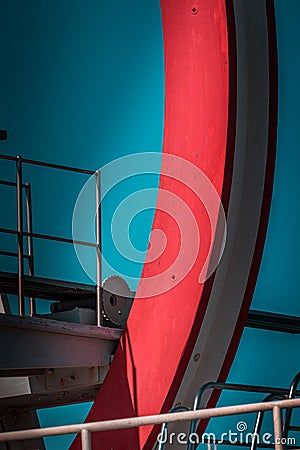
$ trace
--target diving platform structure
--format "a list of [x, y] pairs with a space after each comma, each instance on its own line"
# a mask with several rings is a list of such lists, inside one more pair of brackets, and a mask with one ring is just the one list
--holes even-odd
[[[165, 64], [165, 106], [164, 135], [157, 201], [152, 230], [161, 230], [170, 244], [158, 257], [151, 259], [148, 251], [134, 301], [130, 290], [114, 296], [102, 279], [101, 250], [101, 173], [11, 156], [0, 156], [15, 165], [15, 179], [0, 182], [16, 190], [17, 208], [17, 229], [0, 228], [0, 233], [14, 235], [18, 245], [13, 249], [0, 249], [1, 255], [17, 259], [17, 274], [3, 272], [0, 277], [1, 308], [0, 325], [2, 352], [0, 356], [0, 378], [3, 388], [0, 400], [0, 424], [2, 432], [37, 425], [36, 408], [94, 399], [82, 441], [77, 436], [70, 450], [89, 449], [89, 423], [154, 414], [164, 414], [177, 408], [198, 409], [201, 390], [206, 389], [200, 408], [215, 408], [231, 367], [245, 326], [295, 334], [300, 332], [298, 317], [250, 310], [266, 237], [272, 195], [276, 149], [278, 101], [278, 70], [274, 0], [212, 0], [204, 3], [175, 0], [170, 8], [169, 0], [161, 0]], [[42, 235], [32, 231], [31, 184], [23, 178], [22, 168], [24, 164], [86, 174], [94, 178], [96, 203], [95, 214], [95, 242], [83, 242], [57, 236]], [[34, 238], [92, 247], [95, 251], [96, 282], [92, 286], [36, 277], [33, 244]], [[92, 433], [93, 448], [121, 450], [150, 450], [154, 448], [159, 430], [156, 425], [161, 422], [151, 420], [147, 427]], [[36, 314], [36, 303], [40, 297], [51, 302], [51, 313], [43, 317]], [[298, 395], [299, 378], [297, 374], [289, 392], [284, 392], [285, 398]], [[17, 295], [18, 315], [10, 315], [8, 298]], [[173, 422], [169, 427], [169, 432], [188, 432], [189, 427]], [[277, 430], [282, 429], [279, 409], [273, 405]], [[204, 432], [207, 421], [192, 424], [199, 434]], [[188, 260], [201, 236], [201, 244], [191, 264]], [[215, 266], [213, 250], [222, 250]], [[27, 449], [44, 448], [40, 440]], [[183, 253], [177, 250], [182, 244], [181, 231], [185, 238]], [[222, 212], [226, 222], [220, 235]], [[165, 450], [182, 448], [165, 444]], [[165, 193], [172, 195], [172, 201], [166, 201]], [[288, 424], [291, 410], [286, 406]], [[212, 264], [215, 268], [210, 277], [208, 273]], [[273, 395], [273, 391], [267, 388], [265, 394]], [[11, 441], [9, 449], [17, 449]]]

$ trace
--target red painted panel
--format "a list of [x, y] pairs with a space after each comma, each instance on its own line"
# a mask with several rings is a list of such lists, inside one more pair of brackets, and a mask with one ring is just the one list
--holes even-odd
[[[164, 231], [168, 246], [159, 258], [150, 262], [151, 248], [143, 270], [141, 282], [136, 295], [146, 298], [136, 299], [109, 373], [88, 417], [88, 421], [100, 420], [158, 413], [170, 409], [190, 356], [190, 345], [189, 340], [192, 330], [194, 338], [198, 335], [208, 296], [201, 296], [204, 285], [198, 282], [199, 275], [207, 256], [212, 238], [211, 227], [206, 208], [193, 192], [182, 183], [162, 174], [153, 228]], [[161, 0], [164, 35], [165, 53], [165, 121], [162, 172], [168, 171], [166, 154], [181, 156], [200, 168], [213, 184], [220, 197], [223, 190], [228, 124], [228, 95], [229, 83], [227, 22], [225, 0], [194, 1], [186, 0]], [[182, 281], [177, 284], [178, 273], [168, 273], [161, 285], [155, 286], [158, 293], [153, 297], [147, 297], [147, 289], [151, 293], [154, 285], [145, 280], [152, 276], [164, 273], [177, 257], [180, 248], [181, 230], [187, 224], [187, 214], [178, 201], [166, 200], [163, 190], [176, 194], [186, 204], [196, 220], [200, 237], [200, 246], [194, 263]], [[93, 434], [93, 443], [97, 449], [130, 450], [149, 447], [153, 444], [152, 426], [138, 429]], [[187, 233], [184, 257], [189, 259], [189, 254], [196, 245], [195, 235]], [[153, 235], [152, 252], [157, 244], [160, 235]], [[81, 447], [77, 438], [72, 449]], [[175, 219], [169, 215], [170, 209], [175, 213]], [[160, 294], [169, 284], [172, 288]]]

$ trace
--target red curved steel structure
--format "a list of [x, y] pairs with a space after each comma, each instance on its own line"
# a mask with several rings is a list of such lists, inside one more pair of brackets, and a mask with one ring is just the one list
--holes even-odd
[[[165, 58], [165, 117], [162, 174], [168, 170], [168, 154], [176, 155], [189, 161], [207, 176], [221, 198], [227, 217], [228, 234], [224, 254], [214, 274], [204, 283], [198, 283], [199, 275], [215, 237], [205, 206], [189, 187], [169, 176], [161, 175], [153, 229], [162, 229], [167, 239], [167, 246], [159, 258], [145, 262], [140, 283], [128, 321], [109, 372], [87, 419], [91, 421], [167, 412], [175, 403], [192, 406], [193, 398], [199, 386], [208, 381], [225, 380], [236, 352], [248, 312], [258, 273], [266, 232], [271, 198], [276, 144], [277, 106], [277, 59], [274, 8], [272, 0], [211, 0], [204, 2], [197, 0], [161, 0]], [[165, 290], [176, 278], [176, 273], [172, 274], [159, 289], [164, 292], [147, 296], [153, 287], [144, 281], [167, 270], [179, 252], [181, 235], [179, 226], [186, 220], [179, 207], [176, 221], [167, 213], [163, 191], [168, 191], [178, 196], [189, 208], [196, 220], [201, 240], [196, 260], [183, 279], [173, 287]], [[150, 426], [141, 428], [93, 434], [93, 443], [97, 449], [114, 450], [152, 449], [159, 430]], [[210, 406], [215, 405], [218, 396], [206, 400]], [[77, 438], [71, 449], [81, 448]], [[193, 236], [191, 232], [189, 245], [193, 246]]]

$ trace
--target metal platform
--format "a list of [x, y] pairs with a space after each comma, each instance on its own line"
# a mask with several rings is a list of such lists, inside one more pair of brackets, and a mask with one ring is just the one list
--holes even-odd
[[[39, 298], [48, 300], [68, 302], [74, 306], [83, 307], [96, 305], [96, 286], [94, 285], [80, 283], [61, 280], [24, 275], [24, 290], [25, 296]], [[300, 334], [300, 317], [263, 311], [254, 310], [250, 310], [246, 324], [247, 327], [296, 334]], [[14, 273], [4, 272], [0, 272], [0, 292], [2, 293], [18, 295], [18, 275]]]
[[109, 365], [111, 356], [114, 352], [121, 334], [121, 330], [80, 324], [75, 324], [47, 319], [15, 316], [0, 313], [0, 337], [2, 348], [7, 349], [0, 356], [0, 374], [4, 369], [7, 375], [11, 370], [16, 376], [18, 370], [54, 368], [104, 366]]
[[93, 400], [105, 378], [121, 334], [121, 330], [81, 324], [74, 324], [48, 319], [14, 316], [6, 314], [0, 314], [0, 338], [3, 350], [0, 356], [0, 413], [6, 416], [10, 410], [32, 409]]

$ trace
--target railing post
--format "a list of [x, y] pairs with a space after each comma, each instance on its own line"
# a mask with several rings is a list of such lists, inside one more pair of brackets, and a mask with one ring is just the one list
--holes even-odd
[[81, 432], [81, 436], [82, 450], [90, 450], [92, 449], [91, 442], [91, 435], [89, 431], [85, 429], [84, 428]]
[[[30, 183], [26, 183], [25, 187], [26, 191], [26, 213], [27, 229], [28, 233], [33, 233], [32, 232], [32, 204], [31, 191], [31, 187]], [[34, 276], [34, 261], [33, 242], [33, 238], [31, 234], [29, 234], [27, 239], [28, 251], [28, 273], [30, 276]], [[36, 313], [36, 303], [35, 298], [31, 297], [29, 298], [30, 305], [30, 317], [34, 316]]]
[[102, 241], [101, 218], [101, 181], [100, 172], [99, 170], [95, 172], [96, 198], [96, 308], [97, 322], [97, 326], [103, 326], [102, 307], [102, 253]]
[[[283, 437], [286, 438], [288, 437], [292, 415], [293, 410], [288, 408], [287, 408], [285, 412], [285, 418], [283, 426]], [[296, 393], [298, 386], [300, 382], [300, 371], [294, 378], [291, 384], [288, 397], [290, 399], [295, 398]]]
[[16, 160], [16, 184], [17, 206], [17, 220], [18, 242], [18, 303], [18, 307], [19, 315], [24, 316], [25, 314], [24, 289], [24, 259], [23, 236], [23, 210], [22, 187], [22, 159], [19, 155]]
[[276, 404], [273, 408], [273, 412], [274, 432], [275, 450], [283, 450], [282, 439], [282, 425], [281, 412], [281, 408], [278, 406]]

